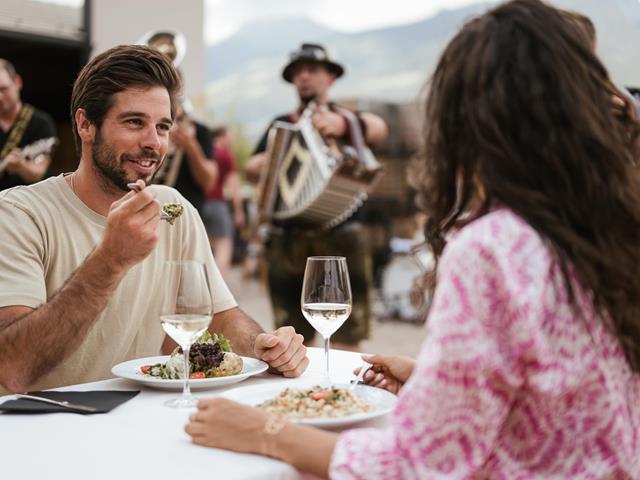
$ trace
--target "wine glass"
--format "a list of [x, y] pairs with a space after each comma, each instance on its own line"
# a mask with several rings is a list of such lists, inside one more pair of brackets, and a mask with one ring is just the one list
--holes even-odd
[[198, 399], [191, 395], [189, 383], [189, 354], [192, 343], [206, 330], [212, 318], [213, 306], [213, 299], [206, 265], [196, 261], [168, 261], [166, 265], [166, 281], [161, 313], [161, 325], [165, 332], [182, 348], [184, 359], [184, 366], [183, 375], [184, 379], [182, 396], [165, 402], [167, 406], [177, 408], [188, 408], [197, 406]]
[[301, 299], [301, 307], [304, 318], [323, 336], [326, 367], [325, 376], [327, 384], [331, 385], [329, 369], [329, 357], [330, 337], [346, 320], [351, 313], [352, 305], [352, 295], [347, 265], [345, 257], [331, 256], [307, 257]]

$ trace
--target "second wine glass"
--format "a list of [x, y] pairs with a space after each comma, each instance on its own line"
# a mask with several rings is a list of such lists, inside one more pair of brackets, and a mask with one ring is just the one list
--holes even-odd
[[352, 307], [352, 296], [346, 257], [330, 256], [307, 257], [301, 299], [301, 309], [305, 318], [323, 338], [326, 368], [325, 377], [327, 384], [331, 384], [329, 361], [330, 337], [349, 317]]

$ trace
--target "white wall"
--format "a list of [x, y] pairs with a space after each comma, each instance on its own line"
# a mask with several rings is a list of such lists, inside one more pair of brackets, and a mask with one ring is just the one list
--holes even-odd
[[41, 1], [25, 0], [0, 0], [0, 29], [25, 33], [29, 33], [80, 41], [83, 39], [83, 12], [81, 7], [45, 3]]
[[91, 33], [92, 57], [116, 45], [135, 43], [149, 31], [167, 29], [181, 31], [186, 38], [187, 53], [180, 66], [185, 82], [185, 94], [191, 101], [196, 111], [200, 113], [204, 111], [204, 75], [205, 70], [204, 25], [204, 0], [91, 0]]

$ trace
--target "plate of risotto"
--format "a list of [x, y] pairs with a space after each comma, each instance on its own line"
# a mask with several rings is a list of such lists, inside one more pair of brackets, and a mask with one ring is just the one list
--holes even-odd
[[396, 403], [397, 397], [391, 393], [385, 390], [364, 385], [358, 385], [350, 391], [348, 384], [335, 384], [330, 387], [309, 384], [300, 386], [296, 385], [288, 387], [280, 385], [255, 385], [238, 388], [222, 393], [224, 397], [259, 408], [271, 413], [285, 414], [293, 422], [321, 427], [340, 427], [362, 422], [386, 415], [393, 409]]

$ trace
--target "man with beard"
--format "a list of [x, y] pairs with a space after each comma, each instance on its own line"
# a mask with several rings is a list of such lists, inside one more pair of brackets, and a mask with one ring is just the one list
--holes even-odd
[[[204, 227], [195, 209], [175, 190], [165, 186], [145, 187], [165, 157], [181, 82], [174, 68], [162, 54], [144, 46], [120, 46], [99, 55], [84, 67], [75, 83], [71, 100], [72, 125], [80, 158], [78, 170], [28, 186], [6, 190], [0, 194], [0, 240], [4, 253], [0, 261], [0, 386], [14, 392], [42, 389], [109, 378], [111, 366], [124, 360], [170, 352], [173, 346], [160, 327], [160, 295], [167, 280], [164, 269], [168, 261], [195, 260], [207, 265], [216, 314], [209, 329], [229, 337], [237, 354], [259, 357], [269, 363], [272, 371], [291, 377], [299, 375], [308, 364], [301, 336], [290, 328], [266, 333], [237, 307], [214, 262]], [[172, 225], [159, 221], [162, 203], [180, 203], [185, 213]], [[129, 191], [128, 184], [136, 181], [137, 191]]]
[[[331, 230], [320, 230], [312, 228], [302, 228], [282, 222], [271, 227], [266, 249], [269, 288], [276, 325], [292, 325], [303, 334], [307, 343], [313, 339], [315, 331], [301, 316], [299, 299], [290, 292], [301, 292], [306, 257], [316, 255], [341, 255], [347, 258], [353, 296], [353, 308], [349, 319], [332, 337], [333, 344], [339, 348], [354, 350], [359, 349], [359, 341], [368, 337], [371, 310], [370, 300], [373, 283], [372, 260], [365, 232], [356, 215]], [[344, 115], [344, 108], [329, 101], [329, 90], [335, 80], [343, 75], [345, 68], [330, 59], [324, 46], [306, 43], [292, 54], [282, 73], [284, 80], [294, 85], [301, 101], [296, 111], [276, 117], [272, 123], [279, 121], [296, 123], [302, 113], [312, 101], [316, 104], [312, 119], [313, 125], [320, 135], [353, 144], [348, 121]], [[383, 141], [387, 134], [386, 123], [379, 117], [369, 112], [355, 112], [367, 144], [374, 144]], [[267, 161], [267, 139], [270, 125], [247, 164], [245, 170], [248, 178], [257, 180]]]
[[53, 121], [48, 114], [32, 106], [21, 101], [20, 94], [22, 87], [22, 79], [17, 73], [13, 65], [5, 59], [0, 59], [0, 191], [14, 186], [35, 183], [43, 178], [50, 164], [50, 142], [37, 152], [32, 152], [34, 158], [27, 158], [24, 154], [24, 147], [55, 137], [55, 129]]

